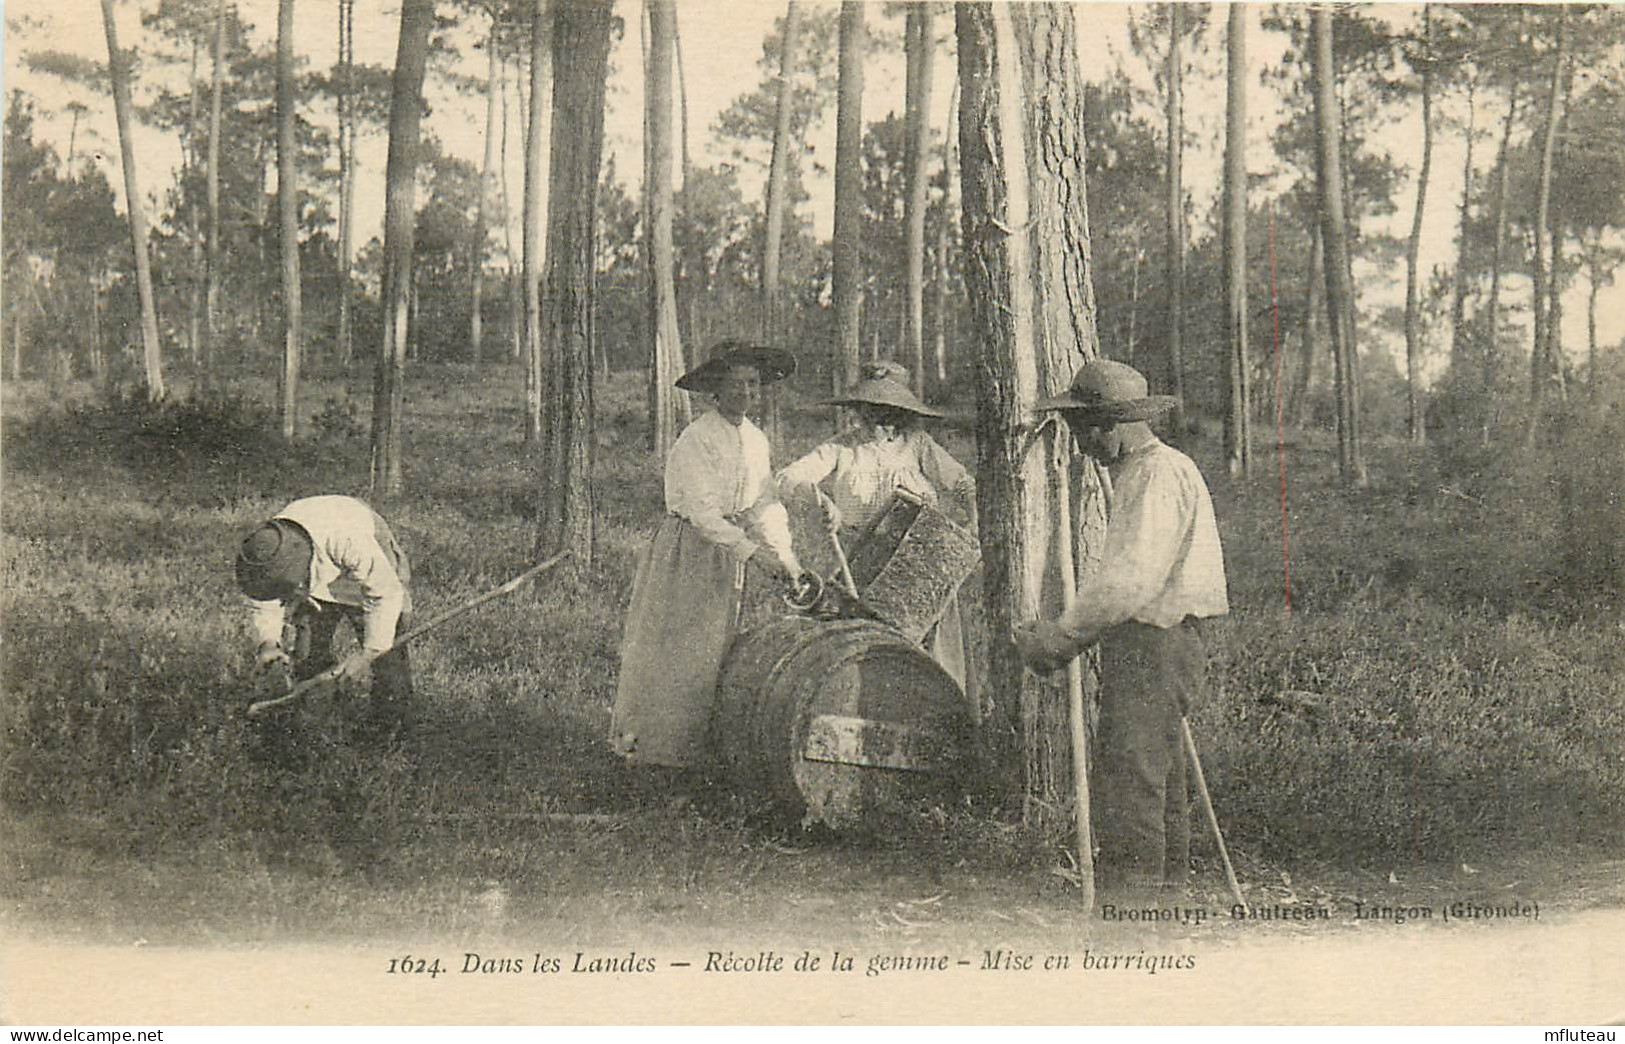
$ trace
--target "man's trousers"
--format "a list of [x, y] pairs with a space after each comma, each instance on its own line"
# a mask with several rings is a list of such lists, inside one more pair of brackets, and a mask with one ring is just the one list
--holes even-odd
[[1102, 676], [1094, 793], [1095, 819], [1100, 849], [1100, 879], [1102, 887], [1154, 893], [1160, 886], [1183, 886], [1189, 875], [1189, 803], [1181, 721], [1185, 712], [1201, 696], [1205, 683], [1205, 653], [1193, 622], [1189, 619], [1167, 630], [1132, 621], [1108, 630], [1101, 641]]
[[[359, 607], [322, 602], [314, 605], [307, 603], [293, 614], [294, 641], [290, 649], [293, 678], [297, 683], [334, 667], [339, 661], [333, 646], [340, 621], [348, 621], [359, 641], [364, 633], [364, 613]], [[365, 738], [376, 740], [386, 739], [409, 725], [413, 686], [407, 648], [398, 645], [376, 658], [372, 665], [371, 693], [358, 723]], [[410, 616], [403, 613], [397, 625], [397, 635], [410, 629]]]

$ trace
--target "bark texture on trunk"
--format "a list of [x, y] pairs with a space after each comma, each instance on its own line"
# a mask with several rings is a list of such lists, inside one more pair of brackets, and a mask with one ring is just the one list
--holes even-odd
[[1347, 239], [1341, 161], [1341, 114], [1335, 88], [1333, 57], [1332, 16], [1329, 8], [1317, 7], [1312, 16], [1313, 70], [1315, 89], [1317, 168], [1327, 290], [1328, 321], [1333, 352], [1337, 408], [1340, 477], [1347, 484], [1361, 488], [1368, 483], [1360, 443], [1354, 365], [1353, 295]]
[[1223, 223], [1224, 289], [1226, 301], [1227, 357], [1227, 406], [1225, 422], [1225, 445], [1228, 468], [1232, 477], [1248, 477], [1252, 470], [1250, 368], [1248, 350], [1246, 132], [1246, 4], [1235, 3], [1230, 7], [1228, 25], [1227, 126], [1225, 156]]
[[1491, 419], [1496, 413], [1492, 403], [1499, 390], [1501, 354], [1499, 344], [1500, 314], [1499, 305], [1503, 271], [1510, 190], [1510, 145], [1519, 106], [1518, 86], [1515, 82], [1512, 87], [1498, 155], [1496, 193], [1494, 203], [1494, 228], [1490, 290], [1486, 310], [1483, 370], [1483, 404], [1485, 412], [1480, 435], [1487, 441]]
[[762, 276], [762, 319], [761, 336], [768, 344], [776, 344], [783, 334], [781, 313], [780, 266], [791, 143], [789, 139], [792, 108], [791, 76], [801, 16], [799, 5], [793, 0], [787, 3], [783, 26], [773, 145], [767, 189], [765, 239]]
[[957, 157], [959, 93], [956, 71], [950, 102], [943, 149], [944, 171], [942, 205], [936, 240], [936, 267], [933, 296], [934, 330], [934, 347], [932, 367], [936, 389], [945, 390], [949, 379], [947, 362], [950, 319], [948, 285], [950, 279], [949, 252], [950, 208]]
[[1468, 116], [1464, 137], [1464, 154], [1462, 192], [1459, 206], [1457, 256], [1453, 280], [1451, 321], [1452, 325], [1451, 368], [1472, 366], [1467, 357], [1468, 329], [1466, 319], [1466, 302], [1469, 290], [1469, 245], [1474, 149], [1476, 133], [1476, 77], [1470, 75], [1466, 81]]
[[546, 426], [541, 447], [537, 558], [569, 550], [580, 567], [591, 567], [594, 550], [593, 304], [596, 260], [596, 205], [602, 147], [606, 82], [613, 18], [612, 0], [577, 0], [557, 7], [552, 38], [556, 65], [553, 104], [552, 155], [544, 320], [549, 362], [543, 375]]
[[1556, 354], [1549, 313], [1550, 301], [1554, 299], [1555, 272], [1548, 272], [1548, 251], [1555, 253], [1555, 236], [1549, 243], [1551, 216], [1550, 204], [1551, 186], [1558, 134], [1564, 107], [1563, 74], [1567, 51], [1567, 27], [1566, 10], [1559, 5], [1548, 97], [1543, 129], [1534, 226], [1533, 277], [1533, 334], [1529, 393], [1531, 404], [1538, 408], [1545, 393], [1546, 383], [1555, 377]]
[[648, 400], [651, 427], [650, 448], [662, 465], [678, 434], [677, 397], [686, 394], [673, 386], [682, 373], [682, 354], [674, 277], [672, 162], [673, 157], [672, 96], [671, 90], [676, 13], [675, 0], [648, 0], [650, 53], [645, 117], [649, 143], [645, 188], [649, 226], [645, 241], [647, 274], [646, 320], [650, 338]]
[[1421, 91], [1423, 133], [1423, 149], [1418, 181], [1418, 192], [1407, 249], [1407, 272], [1405, 318], [1406, 362], [1409, 432], [1412, 443], [1420, 446], [1426, 442], [1425, 405], [1421, 374], [1421, 358], [1424, 350], [1420, 295], [1421, 291], [1419, 265], [1422, 230], [1433, 153], [1433, 129], [1432, 106], [1433, 72], [1431, 5], [1423, 5], [1424, 50]]
[[839, 395], [856, 382], [862, 363], [861, 321], [862, 293], [861, 247], [863, 192], [861, 158], [863, 67], [866, 46], [865, 5], [861, 0], [843, 0], [839, 24], [839, 72], [833, 244], [832, 299], [835, 322], [837, 354], [832, 375], [832, 391]]
[[533, 0], [530, 45], [530, 82], [526, 145], [522, 226], [526, 384], [525, 436], [528, 442], [540, 439], [542, 433], [544, 345], [542, 306], [542, 282], [548, 245], [546, 223], [549, 208], [552, 154], [550, 145], [553, 116], [554, 68], [555, 64], [552, 5], [550, 0]]
[[[783, 233], [786, 212], [790, 155], [793, 144], [790, 140], [793, 92], [791, 82], [801, 18], [800, 8], [796, 0], [788, 0], [784, 17], [775, 116], [775, 126], [765, 205], [766, 218], [761, 281], [760, 335], [764, 343], [781, 347], [787, 339], [780, 275]], [[772, 444], [782, 444], [782, 384], [775, 383], [767, 389], [767, 433]]]
[[354, 94], [354, 0], [340, 0], [340, 58], [342, 91], [340, 157], [340, 219], [338, 252], [338, 357], [347, 366], [353, 358], [353, 260], [357, 121]]
[[[1012, 5], [1011, 18], [1023, 60], [1032, 270], [1036, 377], [1040, 395], [1061, 393], [1084, 364], [1099, 357], [1098, 308], [1093, 287], [1092, 245], [1087, 202], [1083, 80], [1078, 60], [1075, 22], [1065, 6]], [[1037, 592], [1042, 615], [1055, 616], [1071, 601], [1079, 575], [1097, 565], [1105, 544], [1106, 498], [1101, 473], [1090, 460], [1075, 453], [1071, 434], [1057, 423], [1018, 467], [1037, 469], [1023, 526], [1033, 547], [1042, 548]], [[1054, 679], [1026, 684], [1024, 712], [1026, 777], [1029, 796], [1042, 800], [1039, 808], [1071, 809], [1075, 792], [1071, 705], [1086, 706], [1098, 688], [1098, 659], [1091, 651]]]
[[280, 239], [283, 334], [283, 363], [281, 385], [281, 418], [283, 439], [292, 440], [297, 434], [297, 408], [301, 363], [301, 298], [299, 245], [298, 174], [294, 71], [294, 0], [280, 0], [278, 18], [276, 99], [278, 116], [278, 204]]
[[161, 401], [168, 395], [162, 372], [161, 345], [148, 246], [148, 235], [136, 164], [128, 56], [119, 46], [112, 0], [100, 0], [109, 58], [109, 74], [114, 102], [126, 196], [127, 217], [134, 258], [141, 315], [143, 373], [146, 393], [149, 401]]
[[1309, 423], [1309, 398], [1321, 335], [1321, 320], [1325, 312], [1324, 292], [1325, 288], [1324, 245], [1321, 223], [1317, 217], [1311, 230], [1310, 260], [1305, 295], [1305, 308], [1300, 330], [1300, 358], [1288, 404], [1288, 415], [1294, 424], [1303, 425]]
[[905, 226], [907, 261], [905, 344], [907, 357], [916, 393], [923, 398], [926, 394], [924, 308], [925, 215], [927, 206], [927, 180], [925, 166], [930, 140], [929, 116], [934, 42], [930, 4], [921, 2], [911, 5], [907, 14], [906, 140], [904, 163], [905, 191]]
[[421, 117], [421, 93], [434, 14], [434, 0], [402, 0], [397, 58], [392, 78], [386, 177], [383, 294], [383, 341], [376, 365], [373, 409], [371, 486], [374, 497], [393, 497], [403, 491], [403, 424], [406, 353], [409, 335], [416, 208], [415, 193]]
[[1183, 119], [1181, 38], [1183, 34], [1184, 14], [1181, 3], [1170, 3], [1170, 40], [1166, 71], [1167, 90], [1166, 107], [1167, 157], [1166, 193], [1166, 276], [1168, 291], [1167, 343], [1169, 392], [1181, 400], [1173, 415], [1175, 427], [1183, 429], [1184, 410], [1183, 316], [1185, 280], [1185, 225], [1182, 177]]
[[210, 381], [218, 347], [218, 317], [220, 286], [220, 247], [221, 225], [219, 182], [220, 149], [225, 63], [225, 28], [226, 0], [216, 0], [213, 25], [211, 83], [206, 181], [207, 235], [205, 258], [205, 278], [203, 344], [200, 362], [202, 382]]
[[470, 247], [470, 358], [477, 367], [482, 362], [484, 260], [488, 230], [487, 215], [489, 210], [493, 172], [496, 160], [498, 87], [497, 21], [494, 12], [487, 39], [488, 63], [486, 86], [486, 112], [483, 154], [475, 222]]
[[[1044, 488], [1042, 455], [1027, 453], [1028, 434], [1037, 428], [1033, 407], [1039, 395], [1028, 206], [1028, 176], [1020, 98], [1023, 92], [1007, 10], [992, 4], [964, 3], [955, 6], [961, 100], [962, 215], [967, 295], [982, 352], [978, 360], [978, 501], [983, 563], [986, 624], [990, 634], [1009, 634], [1019, 624], [1039, 616], [1045, 544], [1026, 522], [1045, 506], [1032, 495]], [[1036, 698], [1025, 691], [1033, 681], [1008, 642], [993, 642], [989, 646], [987, 713], [996, 771], [1026, 792], [1026, 708]]]
[[508, 317], [509, 321], [509, 359], [519, 361], [523, 356], [524, 302], [521, 281], [521, 261], [514, 242], [508, 165], [510, 113], [508, 98], [507, 61], [501, 67], [501, 88], [502, 122], [500, 146], [500, 201], [507, 266]]
[[[199, 369], [201, 354], [202, 293], [205, 277], [201, 219], [195, 193], [188, 191], [186, 195], [188, 212], [188, 239], [191, 267], [188, 289], [188, 349], [194, 373]], [[187, 181], [195, 176], [198, 166], [198, 128], [200, 103], [197, 73], [202, 34], [194, 29], [191, 34], [191, 44], [188, 80], [188, 111], [184, 162]]]

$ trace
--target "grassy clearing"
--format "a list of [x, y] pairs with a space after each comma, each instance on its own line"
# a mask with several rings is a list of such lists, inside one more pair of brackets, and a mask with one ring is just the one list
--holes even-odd
[[[1573, 541], [1617, 541], [1622, 531], [1618, 500], [1584, 517], [1593, 530], [1576, 529], [1571, 495], [1574, 469], [1599, 470], [1599, 461], [1570, 458], [1546, 468], [1521, 455], [1496, 458], [1472, 451], [1470, 465], [1451, 444], [1424, 455], [1395, 439], [1372, 447], [1372, 488], [1355, 492], [1336, 487], [1334, 446], [1309, 436], [1287, 450], [1293, 611], [1287, 612], [1278, 471], [1271, 467], [1247, 489], [1213, 482], [1230, 573], [1233, 617], [1212, 630], [1215, 692], [1197, 716], [1212, 752], [1211, 781], [1241, 843], [1278, 859], [1311, 854], [1348, 861], [1390, 859], [1445, 862], [1513, 846], [1573, 841], [1616, 850], [1625, 839], [1625, 680], [1616, 588], [1608, 575], [1577, 574]], [[1219, 475], [1217, 459], [1203, 461], [1207, 475]]]
[[[364, 493], [368, 447], [344, 386], [318, 385], [310, 438], [282, 448], [269, 413], [249, 395], [152, 413], [129, 401], [66, 411], [28, 384], [6, 387], [1, 788], [16, 852], [3, 891], [48, 915], [53, 890], [122, 867], [120, 888], [164, 892], [165, 868], [190, 867], [205, 877], [191, 931], [317, 932], [340, 921], [360, 934], [419, 918], [451, 931], [484, 916], [478, 897], [501, 889], [509, 918], [550, 917], [591, 938], [669, 918], [693, 925], [777, 918], [831, 930], [829, 895], [874, 897], [841, 904], [842, 916], [895, 921], [892, 897], [932, 891], [945, 880], [993, 912], [1008, 888], [1064, 902], [1062, 839], [1039, 836], [973, 807], [923, 810], [885, 836], [850, 841], [789, 835], [745, 795], [724, 795], [672, 812], [630, 778], [603, 745], [633, 561], [660, 507], [660, 479], [640, 447], [641, 382], [627, 375], [603, 390], [599, 442], [599, 559], [591, 569], [568, 569], [425, 638], [413, 651], [422, 724], [410, 745], [380, 752], [354, 748], [343, 701], [319, 699], [300, 709], [315, 739], [310, 770], [294, 777], [265, 770], [249, 757], [247, 647], [229, 571], [236, 535], [290, 498], [317, 492]], [[1293, 614], [1284, 612], [1279, 489], [1272, 462], [1252, 484], [1227, 484], [1207, 444], [1193, 448], [1216, 492], [1236, 612], [1213, 630], [1214, 690], [1195, 716], [1221, 815], [1245, 866], [1454, 864], [1487, 851], [1563, 842], [1600, 856], [1625, 844], [1625, 696], [1617, 620], [1566, 580], [1561, 499], [1520, 480], [1516, 460], [1474, 471], [1391, 444], [1372, 447], [1373, 489], [1336, 491], [1330, 445], [1306, 435], [1290, 448]], [[454, 605], [514, 575], [531, 556], [531, 473], [512, 372], [443, 367], [422, 372], [409, 401], [407, 497], [380, 505], [413, 553], [420, 614]], [[786, 459], [817, 441], [821, 418], [794, 412]], [[109, 921], [120, 917], [120, 898], [102, 892]], [[949, 447], [969, 460], [966, 437], [952, 433]]]

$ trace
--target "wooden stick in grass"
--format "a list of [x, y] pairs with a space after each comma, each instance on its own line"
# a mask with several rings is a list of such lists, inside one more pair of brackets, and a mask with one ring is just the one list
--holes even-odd
[[1216, 815], [1188, 718], [1181, 716], [1181, 727], [1184, 745], [1192, 766], [1199, 797], [1207, 822], [1216, 844], [1230, 890], [1237, 903], [1246, 911], [1248, 906], [1239, 886]]

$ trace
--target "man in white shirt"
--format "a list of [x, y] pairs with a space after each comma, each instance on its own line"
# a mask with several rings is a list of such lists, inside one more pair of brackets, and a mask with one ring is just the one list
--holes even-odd
[[[256, 664], [262, 671], [285, 670], [298, 682], [334, 668], [338, 682], [359, 683], [372, 678], [368, 730], [381, 737], [403, 725], [413, 689], [405, 647], [394, 647], [396, 635], [408, 626], [410, 564], [386, 521], [362, 501], [348, 496], [324, 495], [295, 500], [243, 539], [236, 562], [236, 578], [249, 609], [251, 629], [257, 641]], [[361, 643], [340, 661], [334, 651], [334, 636], [340, 621], [348, 621]]]
[[1082, 368], [1066, 394], [1041, 401], [1038, 408], [1061, 410], [1081, 451], [1110, 468], [1113, 492], [1104, 550], [1098, 566], [1080, 580], [1075, 605], [1056, 619], [1025, 624], [1013, 636], [1023, 660], [1036, 671], [1060, 669], [1096, 641], [1101, 645], [1102, 675], [1095, 788], [1102, 888], [1139, 892], [1184, 885], [1189, 871], [1188, 800], [1181, 717], [1205, 686], [1205, 653], [1193, 622], [1228, 612], [1223, 557], [1209, 491], [1194, 462], [1153, 435], [1147, 421], [1176, 404], [1171, 396], [1148, 396], [1145, 378], [1125, 364], [1099, 359]]

